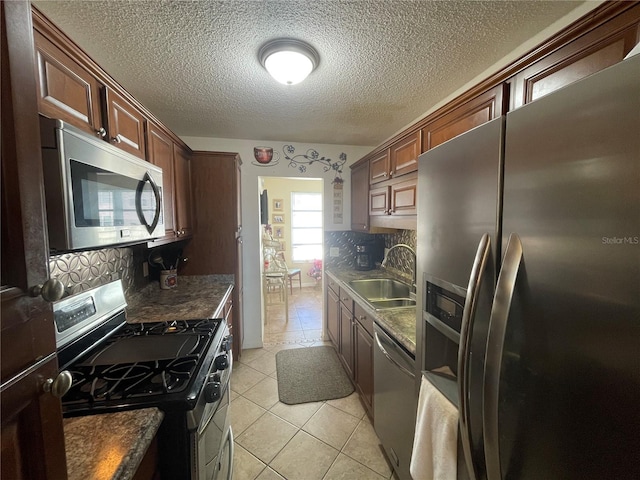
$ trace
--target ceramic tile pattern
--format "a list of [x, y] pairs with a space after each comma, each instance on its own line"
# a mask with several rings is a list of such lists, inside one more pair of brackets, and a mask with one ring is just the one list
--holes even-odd
[[379, 480], [392, 478], [392, 472], [381, 450], [378, 439], [356, 393], [341, 399], [288, 406], [278, 401], [275, 361], [275, 354], [282, 349], [299, 348], [325, 344], [321, 339], [322, 317], [322, 291], [313, 287], [305, 287], [294, 291], [289, 297], [289, 322], [284, 321], [284, 306], [270, 305], [267, 311], [264, 348], [244, 351], [241, 359], [235, 363], [231, 381], [231, 422], [235, 437], [234, 480], [295, 480], [364, 479]]

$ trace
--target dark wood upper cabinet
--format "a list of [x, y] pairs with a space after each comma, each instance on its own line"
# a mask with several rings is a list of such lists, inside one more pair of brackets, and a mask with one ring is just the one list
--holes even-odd
[[435, 147], [469, 130], [485, 123], [506, 113], [504, 102], [507, 97], [505, 92], [507, 84], [501, 84], [470, 100], [466, 103], [428, 124], [422, 130], [422, 148], [423, 152]]
[[390, 148], [390, 176], [395, 177], [416, 171], [418, 168], [418, 157], [421, 153], [420, 136], [420, 130], [409, 135], [395, 143]]
[[174, 192], [175, 204], [175, 223], [176, 237], [180, 239], [191, 237], [193, 232], [192, 208], [191, 189], [191, 166], [190, 153], [174, 143], [174, 182], [175, 188]]
[[385, 150], [371, 158], [369, 162], [369, 180], [371, 184], [381, 182], [389, 179], [390, 165], [390, 159], [389, 150], [385, 148]]
[[637, 19], [639, 15], [640, 5], [636, 5], [634, 13], [633, 9], [592, 31], [575, 41], [562, 47], [528, 67], [513, 77], [512, 82], [511, 109], [517, 108], [596, 72], [620, 62], [635, 45], [640, 37], [640, 30]]
[[365, 232], [369, 231], [369, 211], [368, 204], [369, 198], [368, 194], [369, 190], [369, 162], [362, 162], [353, 166], [351, 170], [351, 230]]
[[389, 215], [417, 215], [417, 173], [408, 178], [403, 178], [402, 181], [396, 182], [390, 185], [390, 198], [391, 202]]
[[43, 175], [41, 162], [36, 81], [34, 74], [35, 55], [29, 2], [0, 2], [2, 77], [1, 139], [2, 145], [1, 185], [2, 189], [1, 217], [2, 221], [0, 303], [1, 307], [0, 326], [1, 410], [0, 414], [2, 439], [0, 477], [10, 479], [67, 479], [61, 401], [43, 389], [44, 382], [57, 376], [58, 370], [52, 308], [41, 296], [30, 296], [31, 287], [44, 284], [48, 279], [48, 249], [44, 208]]
[[36, 55], [37, 75], [37, 90], [38, 106], [40, 113], [51, 118], [57, 118], [69, 123], [85, 131], [90, 134], [99, 136], [106, 135], [106, 130], [101, 130], [103, 126], [100, 103], [100, 90], [101, 86], [97, 79], [39, 32], [35, 30], [34, 35]]
[[147, 157], [149, 161], [163, 170], [163, 183], [162, 187], [163, 201], [163, 213], [165, 229], [165, 237], [161, 240], [168, 239], [173, 239], [175, 236], [175, 229], [174, 206], [175, 201], [173, 147], [174, 143], [171, 139], [160, 127], [149, 121], [147, 124]]
[[108, 121], [107, 126], [107, 140], [121, 149], [146, 160], [145, 151], [145, 116], [121, 95], [112, 89], [105, 86], [103, 89]]

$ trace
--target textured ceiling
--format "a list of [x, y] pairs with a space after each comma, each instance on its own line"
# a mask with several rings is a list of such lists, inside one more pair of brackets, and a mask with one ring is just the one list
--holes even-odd
[[[86, 51], [145, 106], [178, 135], [373, 146], [379, 144], [552, 23], [585, 2], [564, 1], [338, 1], [244, 1], [240, 0], [222, 1], [77, 1], [35, 1], [36, 6]], [[321, 56], [319, 67], [302, 83], [291, 87], [276, 83], [260, 65], [256, 53], [263, 43], [278, 36], [303, 39], [315, 47]]]

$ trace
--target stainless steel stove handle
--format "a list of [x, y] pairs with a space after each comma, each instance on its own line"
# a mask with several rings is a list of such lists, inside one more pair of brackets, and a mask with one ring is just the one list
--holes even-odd
[[485, 361], [485, 368], [483, 386], [483, 423], [486, 467], [488, 480], [497, 480], [502, 478], [500, 460], [498, 416], [500, 377], [505, 335], [510, 310], [516, 284], [517, 277], [523, 258], [523, 250], [521, 242], [517, 234], [512, 233], [509, 239], [497, 284], [491, 311]]
[[491, 243], [489, 234], [484, 234], [479, 243], [469, 279], [461, 327], [458, 357], [458, 386], [460, 415], [459, 419], [460, 425], [461, 441], [470, 480], [476, 480], [478, 477], [472, 453], [470, 426], [470, 414], [468, 401], [469, 387], [469, 350], [478, 299], [486, 267], [489, 260]]

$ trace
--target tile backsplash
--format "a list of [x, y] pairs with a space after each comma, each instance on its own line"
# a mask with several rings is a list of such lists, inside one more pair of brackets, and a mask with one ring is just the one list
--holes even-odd
[[50, 256], [49, 261], [50, 276], [61, 281], [65, 287], [65, 295], [72, 295], [118, 279], [122, 280], [125, 295], [132, 293], [143, 286], [147, 280], [143, 277], [142, 264], [145, 259], [146, 246], [134, 246], [123, 248], [108, 248], [97, 250], [73, 252]]
[[[417, 238], [415, 230], [397, 230], [397, 232], [380, 234], [370, 234], [358, 232], [346, 231], [333, 231], [325, 232], [325, 250], [324, 255], [326, 267], [342, 267], [355, 268], [355, 245], [366, 242], [380, 242], [385, 248], [389, 248], [394, 245], [401, 243], [407, 244], [415, 250]], [[396, 249], [391, 255], [388, 260], [387, 266], [409, 276], [412, 272], [413, 266], [413, 259], [411, 253], [406, 249]], [[330, 257], [330, 251], [331, 247], [337, 247], [340, 254], [336, 257]], [[383, 258], [378, 258], [376, 263], [380, 263]]]

